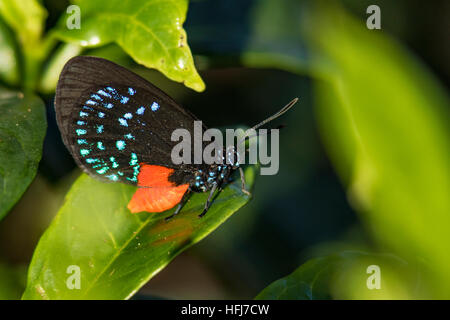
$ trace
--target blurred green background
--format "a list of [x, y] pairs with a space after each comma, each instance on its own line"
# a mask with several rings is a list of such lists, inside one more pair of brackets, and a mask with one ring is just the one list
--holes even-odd
[[[259, 176], [256, 182], [253, 200], [208, 237], [179, 256], [138, 292], [135, 298], [217, 299], [230, 298], [253, 298], [272, 282], [289, 274], [311, 258], [349, 250], [392, 254], [409, 266], [399, 279], [395, 268], [386, 273], [386, 279], [399, 282], [377, 295], [352, 284], [358, 281], [342, 272], [351, 272], [351, 267], [343, 268], [338, 280], [332, 278], [329, 291], [332, 298], [450, 298], [450, 241], [448, 95], [450, 76], [448, 31], [450, 18], [449, 1], [365, 1], [347, 0], [338, 2], [217, 0], [192, 0], [189, 5], [185, 27], [196, 66], [206, 86], [206, 91], [199, 93], [166, 78], [160, 73], [137, 64], [115, 44], [87, 49], [81, 53], [108, 58], [144, 76], [194, 113], [210, 127], [252, 125], [267, 117], [293, 98], [301, 98], [295, 108], [274, 123], [287, 125], [280, 133], [280, 172], [275, 176]], [[0, 223], [0, 271], [0, 298], [20, 297], [25, 280], [25, 271], [38, 240], [61, 205], [65, 194], [79, 172], [61, 140], [53, 109], [53, 92], [39, 91], [46, 104], [48, 125], [42, 157], [36, 178], [22, 198]], [[49, 12], [45, 28], [51, 30], [70, 3], [55, 0], [42, 2]], [[365, 23], [368, 16], [365, 9], [373, 3], [381, 7], [381, 30], [367, 30]], [[1, 60], [0, 67], [7, 70], [6, 61]], [[0, 47], [4, 45], [6, 38], [0, 38]]]

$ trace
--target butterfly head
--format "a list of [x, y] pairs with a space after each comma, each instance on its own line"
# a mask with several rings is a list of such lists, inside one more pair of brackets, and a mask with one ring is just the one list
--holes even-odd
[[208, 166], [201, 170], [196, 171], [193, 182], [191, 184], [191, 189], [195, 192], [204, 192], [212, 189], [216, 185], [220, 185], [224, 183], [228, 182], [230, 176], [235, 170], [239, 168], [239, 163], [240, 159], [239, 154], [234, 147], [228, 147], [218, 154], [219, 160], [219, 164], [213, 164]]

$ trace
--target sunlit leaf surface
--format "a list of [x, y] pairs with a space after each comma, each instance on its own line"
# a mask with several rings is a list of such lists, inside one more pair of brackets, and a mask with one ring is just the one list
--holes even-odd
[[203, 91], [205, 86], [195, 68], [191, 52], [188, 46], [186, 33], [182, 26], [186, 18], [188, 0], [154, 1], [138, 0], [134, 1], [112, 0], [103, 0], [97, 1], [82, 0], [74, 2], [81, 8], [81, 29], [68, 29], [65, 23], [66, 19], [56, 34], [63, 40], [73, 42], [85, 47], [93, 47], [115, 42], [121, 46], [135, 61], [149, 68], [155, 68], [174, 81], [182, 82], [187, 86], [198, 91]]
[[0, 0], [0, 13], [8, 24], [14, 29], [19, 36], [22, 44], [29, 45], [37, 41], [41, 36], [44, 26], [44, 20], [48, 14], [38, 0], [23, 0], [19, 1], [11, 0]]

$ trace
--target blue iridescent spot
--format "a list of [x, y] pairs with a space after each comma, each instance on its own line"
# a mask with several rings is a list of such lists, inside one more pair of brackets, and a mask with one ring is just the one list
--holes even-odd
[[123, 150], [125, 147], [126, 143], [122, 140], [118, 140], [117, 142], [116, 140], [116, 146], [118, 150]]
[[92, 94], [91, 97], [92, 98], [96, 99], [97, 100], [103, 101], [103, 100], [100, 96], [96, 94]]
[[118, 180], [118, 176], [114, 174], [113, 174], [106, 176], [106, 177], [113, 181], [117, 181]]
[[104, 147], [102, 142], [98, 141], [100, 142], [97, 142], [97, 148], [101, 150], [105, 150], [105, 147]]
[[135, 89], [134, 91], [134, 89], [130, 87], [129, 89], [128, 87], [128, 92], [130, 95], [134, 95], [136, 91]]
[[129, 134], [124, 135], [125, 138], [135, 140], [135, 138], [132, 134], [128, 133]]
[[114, 105], [112, 103], [108, 103], [103, 105], [105, 106], [105, 107], [109, 109], [113, 108]]
[[93, 111], [95, 110], [91, 107], [87, 106], [86, 106], [81, 107], [86, 110]]
[[98, 125], [97, 128], [97, 133], [102, 133], [104, 129], [104, 126], [102, 125]]
[[99, 159], [93, 158], [89, 158], [85, 160], [87, 164], [88, 163], [91, 164], [91, 163], [95, 163], [99, 161]]
[[146, 107], [142, 106], [141, 107], [137, 109], [136, 113], [139, 115], [143, 115], [145, 110], [145, 108]]
[[125, 115], [124, 113], [124, 118], [126, 119], [130, 119], [134, 116], [130, 113], [126, 113]]
[[96, 171], [96, 172], [100, 174], [104, 174], [105, 172], [109, 170], [109, 167], [102, 167], [102, 168]]
[[84, 139], [78, 139], [77, 142], [79, 145], [83, 144], [87, 144], [87, 141]]
[[153, 111], [157, 111], [160, 107], [160, 106], [157, 102], [153, 102], [153, 104], [151, 106], [151, 110]]
[[196, 176], [196, 180], [200, 180], [201, 178], [201, 176]]
[[129, 100], [129, 97], [123, 96], [122, 96], [120, 101], [122, 104], [126, 104]]
[[137, 182], [137, 176], [139, 175], [139, 171], [140, 167], [139, 165], [135, 165], [133, 168], [133, 177], [131, 178], [127, 177], [126, 179], [130, 181]]
[[134, 166], [134, 165], [138, 164], [138, 159], [136, 154], [135, 153], [131, 153], [131, 157], [130, 166]]
[[89, 100], [85, 102], [87, 103], [86, 104], [92, 105], [96, 105], [98, 103], [95, 101]]
[[117, 100], [121, 99], [120, 98], [119, 94], [117, 93], [116, 89], [115, 89], [111, 87], [106, 87], [107, 91], [109, 91], [114, 99]]
[[112, 162], [112, 167], [115, 168], [119, 167], [119, 164], [116, 162], [115, 157], [110, 157], [110, 161]]
[[86, 134], [87, 131], [84, 129], [77, 129], [76, 131], [77, 135], [82, 135]]
[[100, 90], [98, 90], [97, 93], [98, 93], [109, 98], [111, 98], [111, 95], [110, 94], [105, 92], [106, 91]]
[[85, 156], [89, 154], [90, 152], [90, 150], [86, 149], [80, 149], [80, 154], [83, 156]]
[[209, 172], [209, 176], [213, 177], [214, 175], [215, 177], [215, 172]]
[[85, 122], [80, 120], [76, 122], [78, 123], [76, 124], [80, 125], [84, 125], [87, 123]]
[[119, 171], [116, 173], [121, 176], [123, 176], [123, 172]]
[[79, 115], [81, 116], [79, 117], [87, 117], [89, 114], [85, 112], [81, 111], [80, 111]]
[[100, 112], [98, 113], [98, 117], [103, 118], [104, 118], [105, 114], [106, 113]]
[[120, 125], [128, 127], [128, 124], [126, 120], [122, 118], [119, 118], [118, 120], [120, 124]]

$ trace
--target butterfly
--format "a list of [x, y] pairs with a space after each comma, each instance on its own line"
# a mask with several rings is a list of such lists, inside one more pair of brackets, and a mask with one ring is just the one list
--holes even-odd
[[[210, 209], [214, 193], [221, 190], [229, 180], [233, 172], [239, 170], [242, 183], [242, 190], [247, 193], [242, 167], [237, 162], [217, 164], [174, 164], [171, 157], [172, 148], [179, 142], [171, 140], [172, 131], [181, 128], [193, 133], [195, 121], [200, 121], [192, 113], [178, 104], [165, 93], [138, 75], [110, 61], [101, 58], [86, 56], [79, 56], [71, 59], [65, 64], [58, 81], [55, 98], [55, 108], [58, 126], [64, 143], [79, 167], [90, 176], [106, 182], [118, 182], [134, 185], [138, 187], [127, 206], [132, 213], [143, 212], [162, 212], [179, 205], [168, 219], [179, 213], [192, 192], [210, 192], [200, 217]], [[286, 105], [276, 116], [287, 111]], [[237, 152], [232, 149], [223, 152]], [[207, 129], [203, 124], [202, 131]]]

